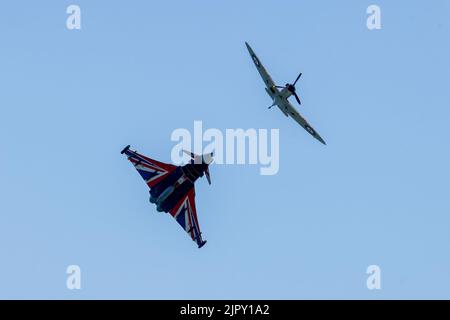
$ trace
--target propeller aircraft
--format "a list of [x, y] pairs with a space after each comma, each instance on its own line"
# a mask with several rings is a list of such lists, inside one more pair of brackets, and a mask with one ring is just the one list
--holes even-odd
[[287, 117], [291, 117], [305, 129], [309, 133], [315, 138], [326, 146], [326, 142], [322, 138], [297, 111], [288, 100], [289, 96], [294, 96], [299, 105], [301, 105], [301, 101], [296, 91], [296, 85], [302, 74], [301, 72], [292, 84], [288, 83], [284, 86], [280, 86], [276, 85], [248, 43], [246, 42], [246, 46], [252, 59], [264, 82], [266, 86], [265, 90], [272, 99], [273, 102], [269, 109], [276, 105], [283, 113]]

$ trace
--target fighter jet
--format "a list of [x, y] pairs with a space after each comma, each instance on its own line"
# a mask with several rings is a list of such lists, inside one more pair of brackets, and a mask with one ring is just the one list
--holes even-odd
[[209, 184], [211, 184], [211, 180], [209, 170], [209, 165], [213, 160], [213, 153], [201, 155], [201, 156], [182, 150], [191, 157], [191, 161], [183, 166], [176, 166], [154, 160], [131, 150], [129, 145], [121, 151], [121, 154], [125, 154], [149, 187], [150, 199], [150, 203], [155, 204], [158, 212], [165, 212], [170, 214], [190, 236], [197, 244], [199, 248], [203, 247], [207, 241], [202, 239], [200, 228], [198, 221], [195, 203], [195, 193], [194, 184], [197, 179], [205, 174]]
[[246, 41], [246, 46], [254, 63], [262, 78], [266, 86], [265, 90], [272, 99], [273, 102], [269, 109], [276, 105], [281, 110], [285, 116], [289, 117], [290, 116], [315, 138], [326, 146], [325, 141], [321, 137], [297, 111], [291, 104], [288, 99], [292, 94], [300, 105], [301, 103], [300, 99], [297, 94], [295, 85], [302, 75], [302, 73], [299, 74], [295, 81], [291, 84], [288, 83], [284, 86], [280, 86], [276, 85], [250, 46]]

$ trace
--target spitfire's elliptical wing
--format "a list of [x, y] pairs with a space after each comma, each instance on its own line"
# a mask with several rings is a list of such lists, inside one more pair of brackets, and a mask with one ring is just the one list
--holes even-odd
[[309, 133], [315, 138], [319, 141], [325, 145], [326, 145], [326, 143], [322, 138], [309, 124], [298, 112], [290, 103], [288, 100], [284, 100], [282, 103], [281, 109], [283, 110], [290, 116], [298, 123]]
[[160, 162], [147, 157], [140, 154], [135, 151], [129, 150], [130, 146], [126, 146], [120, 153], [128, 155], [128, 160], [134, 165], [136, 169], [149, 187], [151, 188], [155, 185], [170, 173], [176, 169], [176, 166]]
[[267, 88], [270, 89], [274, 87], [275, 85], [274, 81], [272, 79], [252, 49], [246, 41], [245, 43], [252, 59], [264, 82]]
[[200, 228], [198, 221], [195, 203], [195, 190], [193, 186], [180, 201], [169, 212], [185, 231], [191, 236], [192, 240], [196, 242], [199, 248], [200, 248], [207, 242], [202, 240]]

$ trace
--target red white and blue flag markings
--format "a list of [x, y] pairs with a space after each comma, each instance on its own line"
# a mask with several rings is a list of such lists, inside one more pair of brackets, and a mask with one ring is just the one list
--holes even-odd
[[[191, 237], [197, 244], [200, 248], [207, 242], [202, 240], [202, 238], [197, 216], [195, 202], [195, 191], [193, 182], [186, 178], [181, 167], [157, 161], [140, 154], [138, 152], [130, 150], [128, 145], [122, 152], [134, 166], [140, 175], [144, 180], [150, 189], [151, 202], [157, 204], [158, 210], [168, 212]], [[169, 188], [171, 192], [168, 192]]]

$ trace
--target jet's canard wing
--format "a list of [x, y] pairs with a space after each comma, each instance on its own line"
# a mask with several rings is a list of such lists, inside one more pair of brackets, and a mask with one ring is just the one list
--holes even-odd
[[169, 211], [172, 216], [179, 224], [190, 236], [192, 240], [196, 242], [199, 248], [203, 246], [207, 242], [202, 240], [200, 228], [198, 221], [195, 203], [195, 190], [193, 186], [180, 201]]
[[265, 84], [268, 89], [272, 89], [275, 85], [274, 81], [272, 79], [252, 49], [246, 41], [246, 46], [255, 65], [263, 80]]
[[323, 144], [326, 145], [326, 143], [322, 138], [310, 125], [298, 112], [287, 99], [284, 99], [281, 104], [280, 109], [286, 113], [291, 117], [299, 124], [309, 133], [315, 138]]
[[160, 162], [147, 157], [129, 149], [128, 145], [121, 153], [127, 155], [128, 159], [134, 166], [138, 172], [144, 180], [150, 189], [154, 186], [177, 168], [177, 167], [173, 165]]

